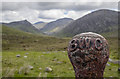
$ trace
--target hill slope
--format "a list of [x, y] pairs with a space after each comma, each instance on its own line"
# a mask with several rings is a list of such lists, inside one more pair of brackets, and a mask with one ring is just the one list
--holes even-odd
[[37, 35], [21, 31], [17, 30], [16, 29], [5, 26], [3, 26], [2, 31], [2, 41], [3, 39], [2, 44], [2, 49], [5, 50], [15, 50], [13, 51], [20, 50], [18, 51], [22, 50], [27, 51], [25, 50], [30, 51], [32, 50], [33, 51], [50, 51], [55, 50], [53, 51], [58, 50], [56, 51], [61, 50], [66, 50], [66, 49], [68, 42], [69, 39], [63, 39], [52, 37]]
[[4, 25], [10, 27], [12, 27], [19, 30], [32, 33], [39, 33], [39, 30], [34, 27], [31, 23], [26, 20], [21, 20], [23, 21], [17, 21], [9, 23], [1, 23]]
[[39, 30], [44, 27], [47, 23], [43, 22], [38, 22], [34, 24], [33, 25]]
[[42, 28], [39, 30], [47, 34], [50, 34], [58, 31], [65, 27], [66, 25], [72, 21], [74, 20], [70, 18], [62, 18], [55, 21], [51, 21], [53, 22], [48, 23]]
[[110, 10], [104, 9], [100, 9], [102, 10], [98, 10], [84, 16], [83, 17], [78, 19], [73, 22], [72, 22], [65, 27], [61, 32], [57, 33], [57, 35], [69, 36], [73, 36], [80, 33], [85, 32], [90, 32], [88, 31], [92, 32], [101, 33], [109, 32], [117, 30], [118, 20], [118, 12]]

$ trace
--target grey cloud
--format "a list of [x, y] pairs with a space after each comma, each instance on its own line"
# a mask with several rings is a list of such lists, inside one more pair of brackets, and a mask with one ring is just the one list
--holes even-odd
[[40, 15], [39, 16], [38, 18], [51, 20], [54, 19], [56, 18], [53, 18]]
[[[107, 9], [117, 9], [118, 5], [117, 4], [119, 3], [115, 2], [103, 2], [99, 4], [100, 3], [94, 2], [89, 2], [82, 4], [84, 3], [77, 2], [79, 3], [73, 2], [2, 2], [2, 8], [0, 8], [0, 10], [2, 10], [4, 15], [5, 14], [6, 14], [4, 18], [3, 17], [3, 21], [13, 21], [17, 19], [18, 20], [20, 20], [26, 18], [30, 20], [31, 22], [35, 22], [32, 20], [37, 19], [37, 21], [40, 19], [45, 19], [49, 21], [50, 20], [57, 19], [57, 17], [53, 17], [56, 15], [49, 15], [49, 13], [44, 13], [45, 10], [50, 10], [55, 9], [62, 11], [60, 10], [65, 10], [67, 12], [74, 11], [73, 13], [69, 14], [70, 17], [70, 14], [73, 19], [75, 18], [73, 17], [77, 17], [76, 15], [81, 15], [79, 16], [78, 16], [78, 18], [82, 16], [82, 12], [92, 11], [93, 10], [106, 8]], [[19, 13], [18, 15], [14, 16], [12, 15], [16, 15], [9, 12], [12, 11]], [[64, 14], [64, 13], [60, 15], [56, 12], [58, 17], [58, 18], [65, 15]], [[51, 12], [55, 13], [55, 11], [54, 10], [50, 12], [51, 14]], [[36, 16], [31, 16], [34, 14]], [[38, 13], [35, 12], [38, 11]], [[1, 13], [0, 15], [1, 17]], [[35, 10], [37, 11], [34, 11]], [[47, 16], [48, 15], [50, 16]]]
[[111, 8], [116, 9], [117, 8], [117, 4], [119, 3], [115, 2], [103, 2], [99, 5], [98, 6], [96, 2], [88, 2], [85, 4], [79, 3], [81, 4], [76, 5], [76, 3], [74, 2], [3, 2], [2, 6], [2, 10], [4, 11], [9, 10], [16, 10], [14, 11], [19, 10], [26, 8], [39, 10], [43, 10], [58, 9], [73, 10], [77, 11], [84, 10], [91, 10], [95, 9], [106, 8], [110, 9]]
[[10, 10], [14, 11], [19, 10], [26, 8], [34, 9], [36, 6], [37, 8], [36, 3], [24, 2], [3, 2], [2, 5], [2, 11], [6, 11]]

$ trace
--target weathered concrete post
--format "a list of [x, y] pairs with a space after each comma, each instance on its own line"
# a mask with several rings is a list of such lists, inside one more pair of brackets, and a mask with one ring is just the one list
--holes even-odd
[[105, 38], [102, 36], [98, 34], [90, 32], [86, 32], [88, 33], [82, 33], [75, 36], [73, 38], [70, 42], [68, 48], [68, 55], [71, 62], [73, 66], [75, 73], [75, 77], [78, 78], [91, 78], [91, 79], [95, 78], [99, 79], [97, 78], [102, 78], [103, 76], [104, 70], [107, 62], [109, 58], [109, 51], [108, 44]]

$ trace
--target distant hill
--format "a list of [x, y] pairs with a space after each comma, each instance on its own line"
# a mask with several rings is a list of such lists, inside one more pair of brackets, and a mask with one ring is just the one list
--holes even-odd
[[72, 21], [74, 20], [70, 18], [62, 18], [55, 21], [51, 21], [53, 22], [48, 23], [42, 28], [39, 30], [47, 34], [51, 34], [60, 30], [63, 28]]
[[68, 39], [62, 39], [54, 37], [46, 36], [35, 34], [30, 33], [21, 31], [14, 28], [6, 27], [8, 26], [3, 25], [2, 28], [2, 50], [10, 50], [8, 51], [12, 50], [17, 51], [15, 50], [20, 51], [24, 51], [22, 50], [27, 51], [53, 51], [57, 50], [55, 51], [62, 50], [66, 50], [68, 41], [70, 40]]
[[45, 23], [42, 21], [38, 21], [40, 22], [33, 23], [36, 24]]
[[117, 28], [118, 24], [118, 13], [119, 12], [105, 9], [100, 9], [102, 10], [98, 10], [88, 14], [70, 23], [64, 28], [59, 32], [55, 35], [59, 36], [57, 35], [62, 36], [66, 36], [70, 37], [83, 32], [91, 32], [102, 33], [111, 32], [116, 30], [117, 32], [118, 26]]
[[23, 21], [18, 21], [7, 23], [2, 23], [3, 25], [17, 29], [23, 31], [33, 33], [39, 33], [39, 30], [34, 27], [31, 23], [26, 20], [21, 20]]
[[38, 22], [34, 24], [33, 25], [39, 30], [44, 27], [47, 23], [43, 22], [39, 21], [41, 22]]

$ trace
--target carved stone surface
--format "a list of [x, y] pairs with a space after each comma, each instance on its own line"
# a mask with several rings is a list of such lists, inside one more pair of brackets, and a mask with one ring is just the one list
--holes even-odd
[[82, 33], [77, 35], [73, 37], [71, 41], [69, 42], [68, 51], [68, 55], [71, 62], [75, 71], [75, 75], [77, 79], [79, 77], [81, 78], [85, 78], [83, 77], [90, 78], [94, 78], [103, 77], [103, 73], [107, 62], [109, 58], [109, 51], [108, 44], [105, 38], [102, 36], [98, 34], [90, 32], [86, 32], [88, 33]]

